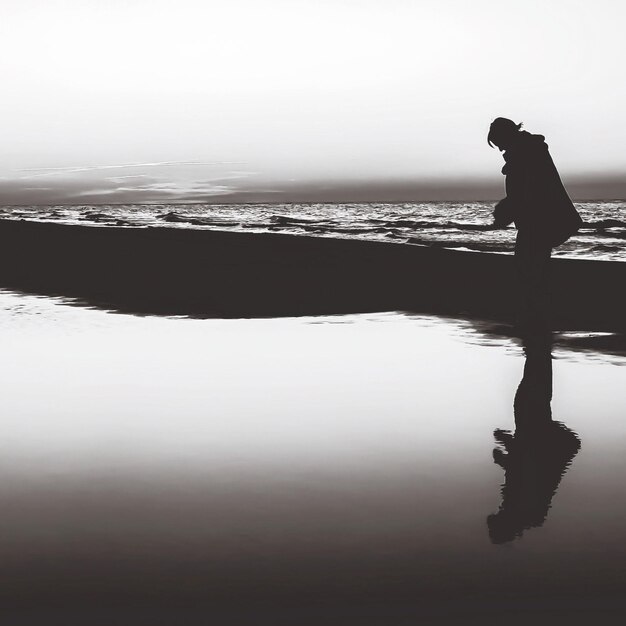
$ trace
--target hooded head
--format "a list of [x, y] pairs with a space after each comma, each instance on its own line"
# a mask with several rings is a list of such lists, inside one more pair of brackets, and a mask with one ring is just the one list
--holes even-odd
[[519, 134], [522, 124], [522, 123], [517, 124], [508, 118], [498, 117], [491, 123], [487, 139], [488, 139], [488, 143], [491, 147], [496, 146], [501, 151], [508, 149], [515, 141]]

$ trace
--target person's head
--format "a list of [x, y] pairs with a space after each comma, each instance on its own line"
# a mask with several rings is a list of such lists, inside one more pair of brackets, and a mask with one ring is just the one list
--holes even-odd
[[491, 123], [487, 139], [488, 143], [491, 147], [495, 146], [502, 151], [505, 150], [510, 146], [517, 136], [522, 126], [522, 123], [517, 124], [511, 120], [503, 117], [498, 117]]

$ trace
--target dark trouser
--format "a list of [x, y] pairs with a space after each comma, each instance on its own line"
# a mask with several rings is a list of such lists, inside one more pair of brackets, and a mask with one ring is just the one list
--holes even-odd
[[528, 429], [537, 426], [542, 426], [551, 422], [552, 376], [552, 339], [549, 333], [535, 333], [527, 333], [524, 339], [525, 362], [523, 376], [515, 396], [514, 405], [514, 412], [516, 428]]
[[544, 331], [550, 329], [550, 286], [549, 263], [552, 249], [550, 244], [543, 233], [539, 234], [529, 230], [519, 230], [517, 234], [515, 249], [518, 289], [518, 324], [523, 330], [532, 331]]

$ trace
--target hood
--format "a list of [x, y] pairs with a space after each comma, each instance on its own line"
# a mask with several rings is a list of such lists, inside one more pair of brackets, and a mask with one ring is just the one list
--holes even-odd
[[510, 173], [510, 166], [515, 163], [518, 159], [524, 159], [539, 152], [548, 153], [548, 146], [545, 140], [545, 136], [538, 134], [532, 134], [526, 131], [519, 131], [515, 144], [509, 147], [503, 154], [505, 165], [502, 169], [502, 174]]
[[541, 146], [546, 148], [548, 147], [545, 141], [545, 136], [538, 134], [532, 134], [526, 131], [520, 131], [519, 136], [519, 140], [522, 145], [526, 145]]
[[504, 153], [505, 160], [507, 159], [507, 155], [510, 156], [515, 154], [520, 151], [540, 149], [548, 150], [548, 146], [545, 140], [545, 136], [538, 134], [532, 134], [526, 131], [519, 131], [515, 144], [509, 147]]

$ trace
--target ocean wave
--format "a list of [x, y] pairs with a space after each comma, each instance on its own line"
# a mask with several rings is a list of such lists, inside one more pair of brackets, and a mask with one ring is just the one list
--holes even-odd
[[614, 219], [604, 219], [596, 221], [585, 221], [580, 230], [591, 229], [596, 229], [619, 228], [626, 228], [626, 222], [620, 220]]
[[269, 219], [273, 224], [289, 226], [290, 225], [294, 225], [296, 226], [304, 224], [318, 224], [321, 222], [325, 224], [336, 224], [338, 221], [330, 219], [321, 220], [313, 218], [297, 218], [289, 216], [277, 215], [271, 215]]
[[586, 250], [592, 252], [618, 252], [622, 250], [622, 247], [615, 245], [599, 244], [591, 247]]
[[610, 230], [599, 228], [601, 229], [590, 230], [592, 229], [580, 230], [578, 234], [579, 237], [601, 237], [607, 239], [611, 239], [626, 240], [626, 229], [617, 230], [611, 229]]
[[240, 221], [218, 220], [207, 218], [201, 218], [181, 215], [173, 211], [156, 216], [158, 219], [170, 223], [186, 223], [191, 225], [204, 226], [220, 226], [225, 227], [240, 226]]
[[403, 219], [391, 220], [386, 220], [370, 219], [369, 221], [384, 224], [390, 228], [408, 228], [414, 230], [439, 229], [479, 231], [485, 231], [494, 230], [494, 226], [490, 224], [469, 223], [448, 221], [443, 222], [439, 221], [428, 221]]
[[82, 221], [107, 222], [113, 223], [118, 219], [113, 216], [106, 213], [100, 212], [90, 212], [88, 211], [83, 213], [79, 219]]
[[[407, 203], [401, 204], [303, 204], [179, 205], [173, 204], [143, 205], [87, 205], [75, 206], [53, 205], [42, 207], [0, 207], [0, 215], [10, 218], [73, 224], [91, 224], [95, 226], [163, 227], [293, 234], [329, 238], [350, 238], [364, 240], [396, 242], [411, 242], [422, 245], [494, 252], [511, 252], [515, 235], [515, 228], [495, 229], [491, 223], [491, 203]], [[626, 252], [626, 203], [576, 203], [585, 222], [578, 233], [554, 252], [558, 255], [624, 261]]]
[[441, 241], [426, 239], [415, 237], [407, 237], [407, 243], [427, 246], [429, 247], [463, 249], [482, 252], [510, 252], [513, 248], [512, 244], [497, 242], [493, 242], [459, 241]]

